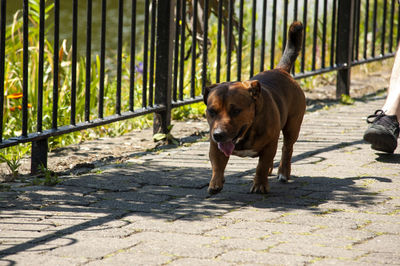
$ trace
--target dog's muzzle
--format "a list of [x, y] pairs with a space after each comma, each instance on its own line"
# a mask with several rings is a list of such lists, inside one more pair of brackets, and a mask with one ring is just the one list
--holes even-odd
[[220, 128], [216, 128], [218, 129], [215, 129], [212, 136], [215, 142], [223, 142], [227, 141], [227, 136], [226, 132], [222, 131]]
[[218, 144], [218, 149], [224, 153], [226, 157], [229, 157], [233, 152], [235, 148], [235, 145], [238, 140], [244, 133], [246, 129], [246, 125], [240, 129], [238, 133], [233, 139], [229, 139], [228, 135], [223, 131], [219, 128], [215, 129], [212, 135], [213, 140]]

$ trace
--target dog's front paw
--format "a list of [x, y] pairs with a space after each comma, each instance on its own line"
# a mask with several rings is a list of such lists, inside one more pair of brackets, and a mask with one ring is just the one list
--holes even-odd
[[225, 180], [217, 181], [215, 181], [211, 180], [208, 188], [208, 192], [211, 196], [212, 195], [219, 193], [223, 188], [223, 187]]
[[210, 195], [214, 195], [218, 193], [222, 190], [223, 187], [213, 187], [209, 186], [208, 188], [208, 192]]
[[289, 178], [283, 175], [284, 174], [279, 174], [277, 178], [279, 181], [283, 183], [287, 183], [289, 179]]
[[270, 191], [269, 183], [267, 182], [265, 183], [254, 183], [250, 191], [252, 193], [266, 194], [267, 193]]

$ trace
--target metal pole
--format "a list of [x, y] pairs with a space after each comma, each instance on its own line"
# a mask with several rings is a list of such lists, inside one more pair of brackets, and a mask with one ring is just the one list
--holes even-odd
[[171, 101], [173, 54], [174, 26], [174, 14], [175, 0], [170, 1], [157, 1], [157, 29], [156, 49], [155, 94], [155, 104], [165, 106], [164, 110], [154, 114], [153, 132], [157, 133], [161, 132], [166, 134], [171, 121]]
[[44, 166], [42, 167], [47, 168], [48, 148], [48, 138], [47, 138], [32, 142], [31, 155], [31, 174], [35, 174], [39, 172], [39, 166]]
[[[44, 41], [45, 7], [45, 0], [40, 0], [40, 25], [39, 48], [39, 58], [38, 81], [38, 98], [37, 131], [41, 132], [43, 131], [42, 127], [43, 91], [43, 59]], [[46, 138], [41, 140], [32, 142], [31, 155], [31, 174], [36, 174], [39, 170], [39, 166], [47, 167], [48, 145], [48, 138]], [[55, 5], [55, 9], [59, 8], [58, 5]]]
[[342, 67], [337, 74], [337, 83], [336, 96], [339, 100], [343, 94], [348, 95], [350, 94], [350, 79], [352, 58], [353, 46], [353, 40], [354, 20], [355, 0], [338, 0], [338, 14], [342, 14], [338, 18], [336, 54], [336, 62], [338, 66]]
[[6, 26], [6, 0], [2, 0], [1, 2], [0, 19], [0, 144], [3, 140], [3, 131], [4, 103], [4, 96], [5, 66], [5, 42], [6, 30], [5, 32]]

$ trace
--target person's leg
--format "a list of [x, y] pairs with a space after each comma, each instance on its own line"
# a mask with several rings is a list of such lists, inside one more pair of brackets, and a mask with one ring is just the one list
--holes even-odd
[[387, 115], [396, 115], [397, 117], [398, 122], [400, 123], [400, 52], [398, 51], [396, 55], [394, 64], [392, 70], [390, 81], [387, 98], [385, 103], [382, 109], [385, 113]]

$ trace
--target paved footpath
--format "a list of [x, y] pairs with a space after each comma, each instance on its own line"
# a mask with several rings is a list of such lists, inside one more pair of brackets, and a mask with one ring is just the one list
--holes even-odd
[[271, 193], [267, 195], [249, 194], [257, 160], [232, 157], [227, 168], [225, 187], [220, 194], [210, 197], [206, 193], [210, 174], [210, 165], [208, 159], [208, 142], [199, 142], [189, 146], [136, 156], [123, 164], [108, 165], [83, 175], [63, 177], [63, 182], [53, 187], [39, 186], [13, 187], [7, 192], [0, 192], [0, 265], [234, 265], [238, 264], [251, 265], [378, 265], [383, 264], [400, 265], [400, 149], [393, 155], [380, 154], [373, 151], [361, 139], [366, 126], [365, 117], [383, 104], [383, 97], [375, 97], [350, 105], [336, 105], [307, 113], [293, 157], [293, 182], [282, 184], [276, 181], [276, 169], [270, 179]]

